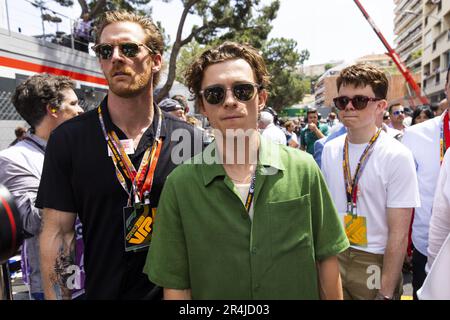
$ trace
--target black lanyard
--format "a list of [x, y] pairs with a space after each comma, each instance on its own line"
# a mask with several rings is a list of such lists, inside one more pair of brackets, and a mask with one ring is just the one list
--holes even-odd
[[250, 208], [253, 201], [255, 188], [256, 180], [256, 173], [253, 173], [251, 181], [250, 186], [246, 200], [245, 205], [245, 207], [248, 213], [250, 212]]

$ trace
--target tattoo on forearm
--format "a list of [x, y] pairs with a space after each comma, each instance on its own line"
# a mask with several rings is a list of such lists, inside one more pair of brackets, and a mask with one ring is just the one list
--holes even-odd
[[54, 267], [54, 271], [51, 277], [51, 280], [55, 289], [55, 287], [59, 287], [60, 290], [55, 290], [55, 293], [59, 294], [63, 298], [70, 297], [70, 292], [69, 279], [72, 275], [71, 268], [75, 263], [75, 253], [71, 246], [68, 248], [62, 245], [59, 250], [58, 254], [56, 258]]

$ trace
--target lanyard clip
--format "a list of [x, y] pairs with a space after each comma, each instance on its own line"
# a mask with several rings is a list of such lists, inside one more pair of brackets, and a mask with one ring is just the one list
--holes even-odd
[[134, 202], [136, 205], [140, 205], [140, 200], [138, 195], [136, 191], [134, 195], [135, 197]]
[[144, 199], [144, 203], [145, 205], [149, 205], [150, 203], [150, 196], [149, 191], [145, 191], [143, 194]]

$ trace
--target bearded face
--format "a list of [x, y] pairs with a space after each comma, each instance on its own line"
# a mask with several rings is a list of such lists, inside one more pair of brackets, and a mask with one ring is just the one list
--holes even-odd
[[145, 46], [140, 45], [137, 55], [132, 57], [128, 57], [120, 51], [119, 44], [129, 42], [133, 42], [139, 44], [145, 44], [146, 38], [146, 34], [139, 24], [131, 22], [116, 22], [105, 27], [102, 32], [99, 43], [105, 43], [113, 45], [113, 51], [109, 59], [102, 59], [100, 56], [100, 64], [109, 86], [110, 91], [119, 97], [128, 98], [137, 96], [144, 92], [151, 92], [153, 88], [152, 83], [153, 77], [153, 73], [159, 71], [161, 66], [161, 58], [159, 54], [154, 54], [148, 50]]
[[149, 57], [141, 70], [135, 70], [133, 67], [127, 66], [122, 63], [116, 63], [107, 77], [110, 90], [119, 97], [128, 98], [137, 96], [146, 90], [150, 90], [153, 77], [152, 72], [152, 62]]

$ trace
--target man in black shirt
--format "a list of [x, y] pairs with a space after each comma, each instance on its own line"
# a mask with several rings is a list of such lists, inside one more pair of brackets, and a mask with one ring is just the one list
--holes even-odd
[[43, 283], [46, 298], [66, 298], [68, 293], [58, 291], [59, 285], [67, 281], [70, 276], [74, 234], [73, 226], [77, 212], [83, 225], [83, 235], [85, 243], [86, 299], [132, 299], [159, 298], [161, 290], [153, 285], [142, 272], [153, 226], [153, 222], [162, 187], [168, 174], [182, 161], [201, 151], [201, 134], [187, 124], [160, 110], [154, 105], [152, 91], [158, 79], [163, 51], [163, 40], [158, 28], [148, 19], [129, 12], [106, 12], [99, 25], [95, 50], [98, 56], [101, 67], [109, 85], [108, 95], [98, 108], [60, 126], [52, 135], [48, 144], [37, 202], [37, 206], [44, 209], [42, 231], [40, 239]]

